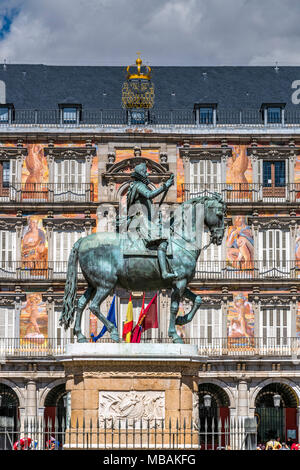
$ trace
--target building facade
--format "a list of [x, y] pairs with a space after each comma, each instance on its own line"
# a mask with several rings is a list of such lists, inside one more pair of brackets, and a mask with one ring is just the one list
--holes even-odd
[[[198, 390], [194, 398], [195, 413], [205, 417], [204, 395], [212, 396], [210, 415], [223, 419], [230, 416], [257, 416], [259, 439], [266, 440], [271, 432], [280, 432], [280, 437], [298, 439], [300, 428], [300, 283], [300, 114], [297, 107], [294, 83], [300, 68], [242, 67], [154, 68], [155, 106], [121, 109], [121, 92], [125, 71], [116, 67], [60, 67], [3, 65], [0, 72], [1, 88], [0, 121], [0, 365], [0, 414], [11, 419], [11, 427], [18, 420], [39, 416], [52, 417], [65, 414], [71, 397], [64, 400], [66, 378], [64, 368], [57, 359], [68, 342], [74, 341], [72, 330], [64, 331], [59, 324], [69, 253], [76, 239], [98, 231], [110, 231], [128, 189], [128, 177], [134, 165], [142, 161], [146, 163], [153, 188], [175, 175], [175, 185], [170, 188], [165, 203], [170, 210], [194, 196], [214, 192], [220, 193], [227, 205], [226, 232], [221, 246], [211, 245], [201, 253], [191, 289], [202, 296], [202, 306], [192, 323], [177, 329], [184, 341], [199, 346]], [[170, 307], [170, 293], [162, 290], [159, 294], [159, 328], [144, 332], [144, 341], [166, 342]], [[130, 293], [118, 289], [116, 305], [118, 329], [121, 334]], [[103, 328], [86, 308], [83, 329], [87, 337]], [[135, 322], [141, 309], [143, 292], [132, 292]], [[78, 294], [84, 292], [85, 280], [79, 271]], [[101, 307], [106, 315], [112, 299], [111, 295]], [[187, 302], [180, 305], [180, 315], [191, 308]], [[156, 292], [146, 294], [145, 303], [149, 302]], [[205, 231], [203, 245], [209, 243], [209, 234]], [[279, 406], [274, 405], [279, 394]]]

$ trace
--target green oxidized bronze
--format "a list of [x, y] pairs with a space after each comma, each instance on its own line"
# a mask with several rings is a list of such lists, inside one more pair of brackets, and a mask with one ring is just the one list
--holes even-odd
[[[201, 305], [201, 297], [196, 295], [187, 288], [188, 284], [194, 277], [197, 261], [202, 248], [201, 242], [204, 225], [210, 230], [210, 243], [221, 245], [224, 234], [224, 219], [226, 207], [220, 195], [213, 192], [211, 196], [196, 197], [181, 204], [174, 220], [168, 220], [170, 228], [169, 236], [164, 235], [159, 217], [153, 217], [153, 210], [152, 200], [160, 194], [164, 194], [163, 199], [174, 180], [174, 175], [158, 189], [150, 190], [146, 165], [143, 163], [136, 166], [134, 172], [131, 176], [133, 180], [128, 190], [127, 199], [127, 216], [118, 221], [119, 232], [113, 233], [96, 233], [80, 239], [74, 244], [69, 257], [63, 309], [60, 322], [65, 328], [69, 328], [76, 312], [74, 331], [79, 343], [87, 341], [81, 330], [81, 319], [83, 311], [91, 300], [89, 308], [106, 327], [112, 340], [119, 342], [119, 335], [117, 329], [100, 311], [101, 303], [118, 287], [131, 291], [150, 291], [164, 289], [171, 289], [171, 304], [168, 334], [176, 344], [184, 342], [176, 332], [175, 325], [184, 325], [191, 321]], [[76, 305], [77, 273], [78, 261], [88, 286]], [[180, 302], [184, 297], [193, 302], [190, 312], [176, 319]]]

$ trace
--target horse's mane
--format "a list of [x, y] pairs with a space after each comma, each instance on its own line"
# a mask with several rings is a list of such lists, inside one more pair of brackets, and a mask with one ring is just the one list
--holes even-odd
[[[206, 194], [202, 196], [195, 197], [183, 202], [181, 205], [182, 206], [188, 205], [191, 204], [200, 203], [204, 204], [205, 202], [210, 201], [216, 200], [219, 202], [224, 204], [224, 202], [221, 195], [219, 193], [213, 192], [206, 192]], [[207, 195], [210, 194], [211, 196]]]

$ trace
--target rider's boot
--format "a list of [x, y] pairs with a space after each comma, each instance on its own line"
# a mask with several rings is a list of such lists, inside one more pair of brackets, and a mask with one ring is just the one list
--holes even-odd
[[158, 254], [158, 259], [162, 275], [163, 280], [172, 279], [176, 279], [177, 277], [177, 272], [171, 273], [170, 274], [167, 270], [167, 263], [166, 256], [167, 246], [167, 242], [163, 242], [158, 248], [157, 252]]

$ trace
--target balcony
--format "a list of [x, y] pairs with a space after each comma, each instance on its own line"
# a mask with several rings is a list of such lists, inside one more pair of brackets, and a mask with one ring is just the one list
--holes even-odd
[[[206, 338], [192, 338], [184, 338], [184, 343], [197, 345], [199, 356], [208, 358], [219, 357], [228, 358], [253, 357], [296, 357], [300, 356], [300, 337], [260, 337]], [[54, 357], [65, 353], [67, 345], [76, 342], [76, 338], [47, 338], [43, 339], [11, 338], [0, 338], [0, 359], [16, 357], [30, 358], [33, 357]], [[171, 343], [171, 338], [149, 339], [141, 337], [141, 342], [150, 344], [157, 343]], [[113, 341], [109, 338], [102, 338], [97, 342], [102, 343], [110, 343]]]
[[[219, 261], [198, 261], [194, 277], [194, 281], [198, 280], [203, 281], [209, 280], [214, 281], [247, 281], [251, 282], [259, 280], [263, 280], [280, 281], [284, 280], [293, 281], [300, 280], [300, 262], [295, 260], [287, 261], [275, 261], [277, 260], [265, 261], [260, 260], [246, 263], [237, 262]], [[43, 281], [45, 280], [52, 281], [66, 280], [68, 261], [0, 261], [0, 281], [29, 281]], [[85, 280], [81, 271], [78, 267], [78, 280]]]
[[[145, 124], [140, 123], [137, 125], [145, 127], [168, 127], [173, 126], [203, 128], [234, 127], [238, 128], [243, 127], [256, 127], [260, 128], [265, 127], [299, 127], [300, 123], [300, 112], [285, 110], [284, 119], [279, 122], [269, 122], [265, 120], [259, 109], [229, 110], [218, 110], [215, 122], [211, 120], [197, 123], [195, 113], [193, 109], [165, 109], [152, 109], [146, 112]], [[126, 110], [120, 109], [82, 109], [80, 116], [80, 120], [68, 121], [62, 120], [62, 114], [59, 109], [47, 109], [43, 110], [25, 109], [14, 109], [14, 113], [7, 120], [0, 123], [0, 127], [38, 127], [42, 126], [71, 128], [74, 127], [85, 127], [94, 126], [101, 127], [124, 126], [128, 127], [130, 124], [130, 118]]]
[[230, 280], [234, 280], [238, 281], [245, 280], [249, 280], [250, 282], [260, 280], [284, 280], [300, 280], [300, 262], [293, 260], [292, 261], [274, 260], [269, 261], [265, 260], [257, 260], [255, 261], [244, 262], [234, 261], [229, 263], [228, 261], [198, 261], [195, 274], [194, 279], [205, 280], [219, 280], [223, 281]]
[[[4, 262], [0, 262], [0, 280], [5, 281], [45, 281], [57, 281], [66, 279], [68, 261], [6, 261]], [[84, 279], [80, 268], [78, 268], [78, 279], [79, 281]]]
[[76, 202], [79, 203], [94, 202], [94, 183], [16, 183], [10, 185], [6, 188], [0, 188], [0, 202], [25, 203], [32, 203], [36, 204]]
[[213, 192], [217, 192], [221, 194], [224, 201], [228, 204], [260, 204], [281, 204], [298, 203], [300, 200], [300, 183], [289, 183], [279, 187], [271, 186], [266, 187], [259, 183], [235, 183], [231, 184], [223, 183], [215, 183], [201, 184], [192, 183], [188, 184], [182, 184], [182, 192], [184, 200], [205, 195], [208, 195]]

